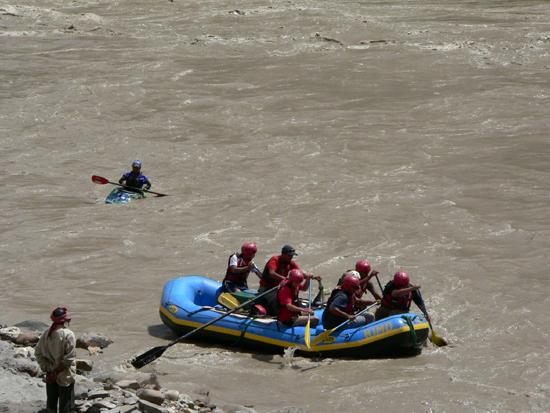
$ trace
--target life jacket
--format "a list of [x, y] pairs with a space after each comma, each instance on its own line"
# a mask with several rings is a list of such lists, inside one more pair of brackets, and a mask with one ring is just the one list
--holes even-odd
[[249, 264], [243, 257], [242, 254], [235, 252], [229, 256], [228, 261], [226, 273], [224, 280], [227, 280], [236, 283], [241, 284], [246, 283], [247, 279], [249, 275], [249, 272], [237, 273], [233, 272], [230, 266], [231, 259], [235, 254], [237, 257], [237, 267], [243, 267]]
[[281, 275], [286, 277], [290, 270], [300, 267], [292, 260], [284, 266], [281, 264], [280, 259], [281, 256], [277, 256], [270, 258], [264, 267], [260, 281], [260, 286], [264, 287], [268, 289], [272, 288], [280, 284], [279, 280], [277, 280], [270, 276], [268, 265], [273, 258], [276, 258], [277, 264], [276, 272]]
[[144, 179], [142, 178], [146, 177], [140, 173], [136, 175], [131, 172], [126, 175], [125, 180], [125, 185], [133, 188], [125, 188], [128, 189], [141, 189], [144, 184]]
[[412, 299], [412, 294], [410, 291], [407, 295], [399, 297], [393, 297], [392, 293], [396, 288], [392, 280], [386, 284], [384, 288], [382, 302], [381, 300], [381, 305], [390, 309], [394, 309], [398, 310], [409, 311]]
[[343, 292], [348, 296], [348, 305], [347, 305], [345, 310], [343, 311], [349, 314], [354, 314], [355, 312], [355, 303], [357, 298], [355, 293], [349, 293], [345, 291], [340, 287], [336, 287], [331, 293], [331, 294], [327, 302], [326, 310], [324, 311], [327, 311], [334, 299], [338, 293]]
[[281, 305], [280, 301], [280, 297], [281, 293], [284, 289], [290, 289], [292, 298], [292, 304], [296, 305], [298, 304], [298, 300], [300, 288], [293, 288], [289, 286], [286, 280], [281, 282], [281, 286], [277, 291], [277, 296], [278, 314], [277, 318], [281, 321], [287, 321], [293, 318], [297, 313], [291, 311], [286, 308], [286, 306]]

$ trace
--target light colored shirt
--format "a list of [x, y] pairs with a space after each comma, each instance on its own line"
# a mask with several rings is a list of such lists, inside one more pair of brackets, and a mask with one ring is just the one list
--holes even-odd
[[55, 371], [59, 367], [64, 367], [57, 375], [56, 381], [59, 386], [65, 387], [70, 385], [75, 381], [76, 371], [76, 339], [74, 334], [69, 328], [61, 327], [53, 331], [48, 338], [48, 329], [42, 334], [35, 348], [35, 355], [40, 368], [46, 373]]

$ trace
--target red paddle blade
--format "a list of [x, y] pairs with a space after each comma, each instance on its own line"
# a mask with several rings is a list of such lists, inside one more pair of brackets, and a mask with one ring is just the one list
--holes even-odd
[[94, 175], [91, 178], [94, 183], [99, 184], [106, 184], [110, 182], [105, 178], [100, 176]]

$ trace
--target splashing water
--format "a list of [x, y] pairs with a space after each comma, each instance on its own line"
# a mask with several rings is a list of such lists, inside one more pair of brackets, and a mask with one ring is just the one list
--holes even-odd
[[298, 350], [298, 347], [289, 347], [284, 350], [283, 358], [281, 366], [281, 368], [286, 368], [291, 367], [293, 366], [294, 356], [295, 351]]

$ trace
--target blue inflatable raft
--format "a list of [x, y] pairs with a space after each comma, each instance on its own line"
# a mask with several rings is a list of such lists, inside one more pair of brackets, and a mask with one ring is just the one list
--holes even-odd
[[[317, 335], [325, 331], [321, 323], [317, 327], [310, 330], [312, 346], [308, 349], [305, 344], [305, 327], [288, 327], [269, 317], [255, 317], [235, 312], [199, 331], [196, 335], [223, 343], [270, 352], [280, 352], [289, 347], [297, 347], [301, 355], [332, 357], [352, 357], [356, 358], [409, 356], [419, 354], [428, 337], [429, 325], [423, 316], [413, 313], [400, 314], [383, 319], [364, 326], [337, 330], [325, 341], [313, 344]], [[164, 324], [178, 335], [182, 335], [227, 313], [227, 309], [218, 304], [217, 299], [221, 291], [221, 283], [203, 276], [190, 275], [180, 277], [167, 282], [163, 290], [160, 308], [160, 316]], [[322, 319], [323, 307], [315, 311], [317, 318]]]

